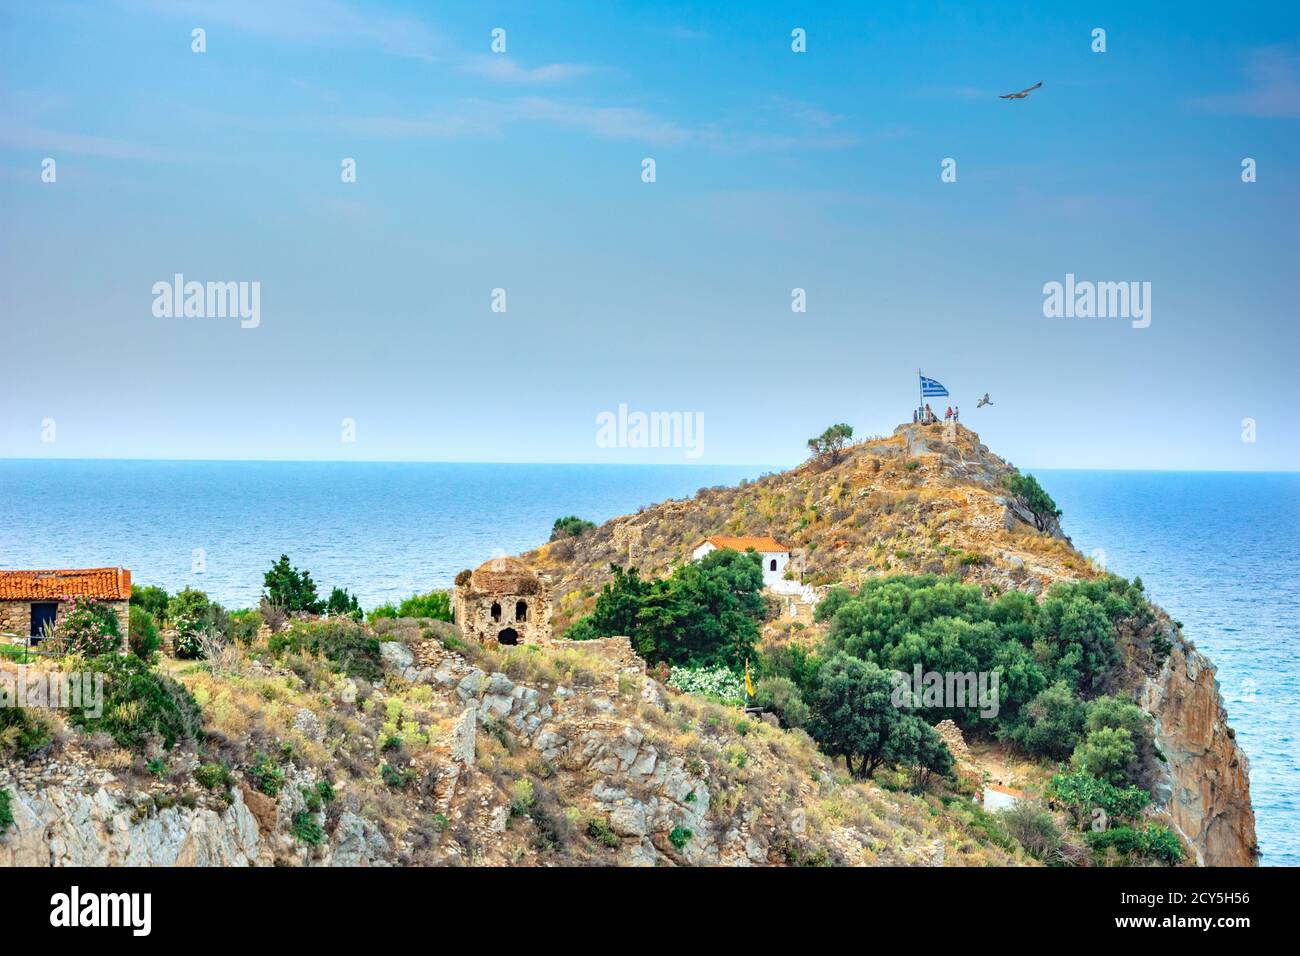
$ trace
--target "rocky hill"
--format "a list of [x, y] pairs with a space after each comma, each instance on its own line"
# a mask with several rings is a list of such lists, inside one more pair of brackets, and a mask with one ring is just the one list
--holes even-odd
[[[824, 457], [734, 488], [702, 488], [693, 499], [669, 501], [611, 521], [576, 538], [554, 541], [523, 556], [550, 579], [557, 633], [592, 606], [612, 562], [637, 565], [644, 573], [661, 574], [688, 557], [700, 539], [711, 534], [771, 535], [789, 546], [807, 584], [856, 586], [871, 575], [930, 572], [956, 575], [993, 593], [1015, 588], [1037, 597], [1054, 582], [1095, 577], [1101, 570], [1073, 547], [1053, 514], [1035, 514], [1006, 485], [1017, 470], [982, 444], [974, 432], [964, 427], [902, 425], [892, 435], [851, 445], [834, 464]], [[1145, 633], [1124, 636], [1125, 690], [1151, 715], [1167, 771], [1156, 797], [1203, 864], [1249, 865], [1257, 855], [1246, 759], [1234, 739], [1210, 661], [1192, 645], [1161, 610]], [[818, 630], [803, 618], [770, 637], [815, 641]], [[1174, 649], [1156, 666], [1148, 645], [1158, 635]]]
[[[101, 728], [54, 716], [45, 731], [0, 724], [0, 797], [11, 820], [0, 834], [0, 865], [562, 865], [566, 864], [891, 865], [1035, 864], [1016, 841], [1008, 841], [970, 799], [971, 787], [941, 795], [851, 780], [803, 734], [665, 687], [645, 675], [625, 638], [516, 647], [481, 646], [443, 622], [396, 619], [364, 627], [331, 620], [304, 622], [211, 652], [206, 662], [163, 658], [135, 698], [112, 701]], [[524, 555], [549, 581], [557, 633], [592, 605], [611, 562], [633, 563], [649, 575], [667, 573], [707, 534], [771, 535], [790, 543], [805, 579], [818, 589], [896, 572], [942, 572], [995, 591], [1043, 592], [1051, 583], [1099, 573], [1071, 544], [1051, 514], [1035, 513], [1006, 484], [1017, 472], [966, 430], [903, 426], [890, 436], [849, 447], [838, 462], [821, 460], [735, 488], [704, 489], [692, 500], [666, 502]], [[1255, 844], [1246, 761], [1233, 739], [1210, 664], [1161, 611], [1141, 632], [1122, 635], [1123, 689], [1151, 715], [1163, 761], [1156, 806], [1205, 865], [1252, 864]], [[954, 726], [943, 737], [959, 758], [961, 778], [998, 777], [1009, 755], [965, 746]], [[767, 640], [816, 641], [820, 627], [807, 613], [769, 624]], [[153, 712], [173, 714], [176, 747], [129, 731]], [[1158, 640], [1172, 648], [1158, 659], [1151, 649]]]

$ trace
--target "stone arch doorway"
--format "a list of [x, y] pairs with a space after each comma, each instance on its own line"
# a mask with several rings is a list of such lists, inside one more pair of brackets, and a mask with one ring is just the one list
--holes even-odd
[[517, 645], [519, 642], [519, 636], [517, 631], [512, 628], [506, 628], [499, 632], [497, 639], [500, 644], [505, 645]]

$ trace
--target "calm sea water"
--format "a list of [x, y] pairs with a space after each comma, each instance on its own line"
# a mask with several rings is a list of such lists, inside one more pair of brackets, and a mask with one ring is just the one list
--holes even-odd
[[[692, 495], [698, 488], [756, 477], [760, 468], [455, 464], [9, 461], [0, 461], [0, 568], [126, 565], [139, 583], [201, 588], [230, 608], [255, 605], [265, 569], [284, 551], [325, 589], [342, 584], [359, 595], [363, 607], [449, 584], [458, 571], [498, 554], [514, 554], [546, 541], [554, 518], [572, 513], [598, 522], [665, 499]], [[1065, 513], [1064, 527], [1084, 554], [1101, 548], [1108, 568], [1126, 576], [1141, 575], [1152, 598], [1184, 624], [1186, 633], [1214, 660], [1232, 722], [1251, 763], [1251, 784], [1264, 863], [1300, 866], [1300, 764], [1294, 718], [1300, 695], [1300, 475], [1052, 471], [1036, 472]], [[199, 549], [207, 570], [193, 569]]]
[[1295, 717], [1300, 706], [1300, 474], [1043, 471], [1035, 472], [1064, 512], [1063, 525], [1075, 544], [1085, 555], [1101, 548], [1108, 569], [1127, 577], [1141, 576], [1150, 597], [1184, 625], [1184, 633], [1214, 661], [1231, 723], [1249, 759], [1251, 788], [1263, 865], [1300, 865], [1300, 755]]

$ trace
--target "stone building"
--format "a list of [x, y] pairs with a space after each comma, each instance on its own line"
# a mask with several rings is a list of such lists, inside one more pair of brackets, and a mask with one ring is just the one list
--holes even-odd
[[489, 560], [473, 571], [466, 570], [457, 575], [453, 598], [455, 622], [463, 634], [482, 643], [495, 642], [505, 645], [544, 643], [551, 638], [551, 614], [546, 587], [540, 578], [518, 558], [504, 557]]
[[116, 613], [124, 648], [129, 630], [129, 602], [131, 587], [131, 572], [125, 568], [109, 568], [54, 570], [0, 570], [0, 640], [25, 642], [29, 639], [36, 641], [44, 636], [47, 625], [56, 628], [74, 599], [92, 600], [106, 605]]

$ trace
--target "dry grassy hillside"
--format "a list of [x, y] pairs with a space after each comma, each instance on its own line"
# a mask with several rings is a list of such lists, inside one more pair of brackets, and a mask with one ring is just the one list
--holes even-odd
[[652, 576], [665, 573], [675, 564], [688, 560], [692, 549], [707, 534], [770, 535], [790, 546], [808, 584], [855, 584], [872, 574], [930, 572], [954, 575], [998, 589], [1020, 588], [1034, 594], [1053, 581], [1094, 575], [1088, 561], [1074, 550], [1054, 522], [1046, 531], [1038, 531], [1031, 515], [999, 483], [1016, 469], [983, 446], [975, 432], [963, 427], [903, 425], [891, 436], [851, 445], [834, 466], [822, 459], [736, 487], [702, 489], [693, 499], [669, 501], [611, 521], [578, 537], [552, 542], [523, 556], [550, 580], [557, 633], [590, 608], [612, 562], [631, 563]]

